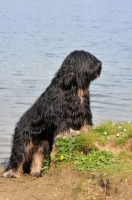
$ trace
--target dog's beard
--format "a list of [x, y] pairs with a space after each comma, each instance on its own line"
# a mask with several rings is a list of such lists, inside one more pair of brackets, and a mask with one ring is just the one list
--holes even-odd
[[96, 73], [93, 75], [95, 75], [95, 79], [99, 77], [100, 75]]
[[95, 73], [94, 75], [94, 79], [96, 79], [100, 77], [100, 73]]

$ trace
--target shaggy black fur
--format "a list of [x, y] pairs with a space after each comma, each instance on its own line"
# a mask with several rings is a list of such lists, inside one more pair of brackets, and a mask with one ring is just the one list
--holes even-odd
[[4, 173], [3, 172], [3, 177], [18, 177], [22, 173], [29, 173], [33, 176], [37, 177], [41, 175], [41, 170], [42, 164], [44, 159], [48, 158], [52, 150], [54, 140], [58, 133], [70, 132], [70, 128], [74, 130], [80, 130], [84, 125], [88, 125], [92, 126], [92, 116], [90, 106], [89, 92], [89, 88], [90, 82], [97, 78], [101, 74], [102, 64], [94, 55], [84, 51], [74, 51], [67, 56], [62, 64], [62, 65], [52, 80], [50, 85], [48, 86], [46, 90], [20, 119], [16, 125], [13, 137], [12, 144], [12, 149], [10, 159], [7, 167]]

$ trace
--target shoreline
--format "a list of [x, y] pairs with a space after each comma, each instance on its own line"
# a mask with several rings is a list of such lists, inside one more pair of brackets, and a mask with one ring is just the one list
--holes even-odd
[[[125, 123], [114, 124], [111, 122], [106, 122], [108, 123], [97, 126], [93, 129], [87, 132], [82, 132], [82, 134], [76, 137], [66, 138], [67, 139], [58, 138], [56, 142], [56, 151], [53, 151], [54, 155], [49, 169], [43, 177], [37, 178], [32, 177], [28, 175], [21, 175], [20, 178], [3, 178], [2, 173], [4, 170], [4, 162], [2, 167], [0, 164], [0, 181], [1, 185], [0, 190], [0, 200], [20, 200], [18, 199], [25, 200], [25, 199], [32, 200], [90, 200], [116, 200], [121, 199], [126, 200], [130, 200], [132, 196], [132, 127], [132, 123], [123, 124]], [[92, 157], [89, 158], [94, 160], [90, 164], [88, 158], [91, 153]], [[64, 157], [60, 160], [60, 155]], [[65, 156], [67, 156], [68, 160], [65, 160]], [[91, 168], [87, 168], [91, 165]], [[64, 148], [60, 148], [63, 146]]]

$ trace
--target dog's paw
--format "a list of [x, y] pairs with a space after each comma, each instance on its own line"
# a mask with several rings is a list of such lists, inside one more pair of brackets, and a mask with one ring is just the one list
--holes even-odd
[[88, 125], [84, 125], [81, 129], [81, 131], [85, 131], [83, 132], [89, 131], [93, 129], [93, 126]]
[[21, 175], [17, 172], [13, 172], [11, 169], [10, 171], [8, 171], [2, 174], [3, 177], [6, 178], [19, 178], [20, 176]]
[[70, 129], [69, 138], [72, 137], [73, 137], [77, 136], [81, 134], [80, 131], [76, 131], [72, 129]]
[[34, 177], [38, 178], [41, 177], [41, 173], [37, 172], [32, 172], [29, 174], [33, 177]]
[[81, 134], [80, 131], [75, 131], [72, 129], [70, 129], [70, 132], [62, 133], [64, 134], [59, 134], [59, 136], [57, 136], [57, 138], [62, 137], [63, 139], [68, 138], [74, 137], [80, 135]]

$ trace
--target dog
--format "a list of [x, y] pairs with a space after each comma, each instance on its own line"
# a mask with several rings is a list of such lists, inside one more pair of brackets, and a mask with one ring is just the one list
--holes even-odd
[[34, 177], [41, 177], [41, 169], [43, 165], [45, 159], [48, 159], [52, 150], [54, 141], [56, 137], [59, 133], [69, 133], [71, 129], [75, 131], [79, 130], [85, 126], [93, 126], [92, 115], [90, 107], [90, 98], [89, 89], [90, 83], [100, 76], [102, 67], [102, 63], [95, 56], [88, 52], [84, 51], [73, 51], [65, 58], [60, 68], [55, 75], [50, 84], [47, 88], [36, 101], [25, 113], [20, 119], [16, 125], [12, 141], [12, 146], [11, 155], [9, 161], [4, 173], [3, 172], [3, 177], [13, 178], [17, 178], [23, 173], [29, 174]]

